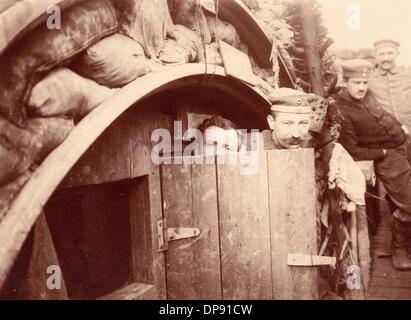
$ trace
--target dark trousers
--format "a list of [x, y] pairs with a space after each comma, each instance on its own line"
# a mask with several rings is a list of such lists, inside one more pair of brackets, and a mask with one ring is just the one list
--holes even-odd
[[390, 198], [391, 202], [390, 208], [392, 209], [399, 208], [399, 214], [403, 217], [396, 217], [404, 221], [411, 221], [411, 160], [411, 144], [408, 139], [407, 142], [396, 148], [388, 149], [385, 158], [382, 160], [375, 162], [375, 169], [377, 177], [381, 180]]

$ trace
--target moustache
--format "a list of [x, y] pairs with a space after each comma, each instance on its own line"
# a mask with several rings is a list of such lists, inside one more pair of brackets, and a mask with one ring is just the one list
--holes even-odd
[[289, 138], [285, 141], [287, 145], [300, 145], [306, 140], [299, 138]]

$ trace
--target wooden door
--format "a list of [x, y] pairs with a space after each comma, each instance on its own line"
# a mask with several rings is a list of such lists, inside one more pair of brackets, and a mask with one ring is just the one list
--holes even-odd
[[166, 254], [167, 299], [272, 299], [271, 278], [271, 259], [268, 196], [267, 166], [266, 158], [263, 158], [255, 175], [242, 175], [238, 165], [193, 164], [179, 164], [163, 165], [161, 170], [162, 192], [164, 217], [168, 228], [199, 228], [201, 232], [200, 236], [169, 242]]
[[169, 242], [166, 253], [167, 299], [222, 299], [218, 216], [216, 172], [215, 165], [211, 164], [199, 165], [173, 164], [171, 165], [163, 165], [161, 170], [163, 207], [164, 217], [169, 228], [198, 228], [202, 231], [199, 237], [185, 239]]

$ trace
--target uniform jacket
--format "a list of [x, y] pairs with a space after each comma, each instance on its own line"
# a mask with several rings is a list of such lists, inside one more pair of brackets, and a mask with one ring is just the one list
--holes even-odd
[[341, 133], [340, 142], [355, 160], [379, 160], [384, 158], [384, 154], [383, 149], [387, 149], [394, 148], [404, 143], [407, 138], [401, 127], [403, 125], [391, 115], [383, 110], [378, 104], [373, 97], [369, 95], [361, 102], [351, 98], [344, 90], [332, 97], [344, 118], [341, 127]]
[[369, 92], [377, 101], [384, 110], [393, 115], [411, 131], [411, 68], [394, 67], [394, 68], [388, 71], [377, 69], [372, 72], [369, 81]]

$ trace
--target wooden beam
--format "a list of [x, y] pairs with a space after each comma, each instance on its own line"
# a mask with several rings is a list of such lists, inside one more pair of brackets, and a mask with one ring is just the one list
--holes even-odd
[[322, 77], [321, 56], [320, 57], [319, 41], [316, 28], [317, 22], [317, 17], [315, 13], [316, 4], [314, 0], [303, 0], [300, 7], [300, 15], [301, 19], [302, 35], [304, 40], [305, 46], [305, 51], [307, 59], [308, 68], [313, 92], [314, 93], [320, 96], [324, 96], [324, 85]]
[[134, 179], [129, 187], [129, 200], [131, 232], [132, 264], [133, 281], [140, 283], [153, 283], [153, 278], [152, 268], [153, 254], [152, 244], [151, 223], [150, 201], [149, 192], [149, 185], [148, 176]]

